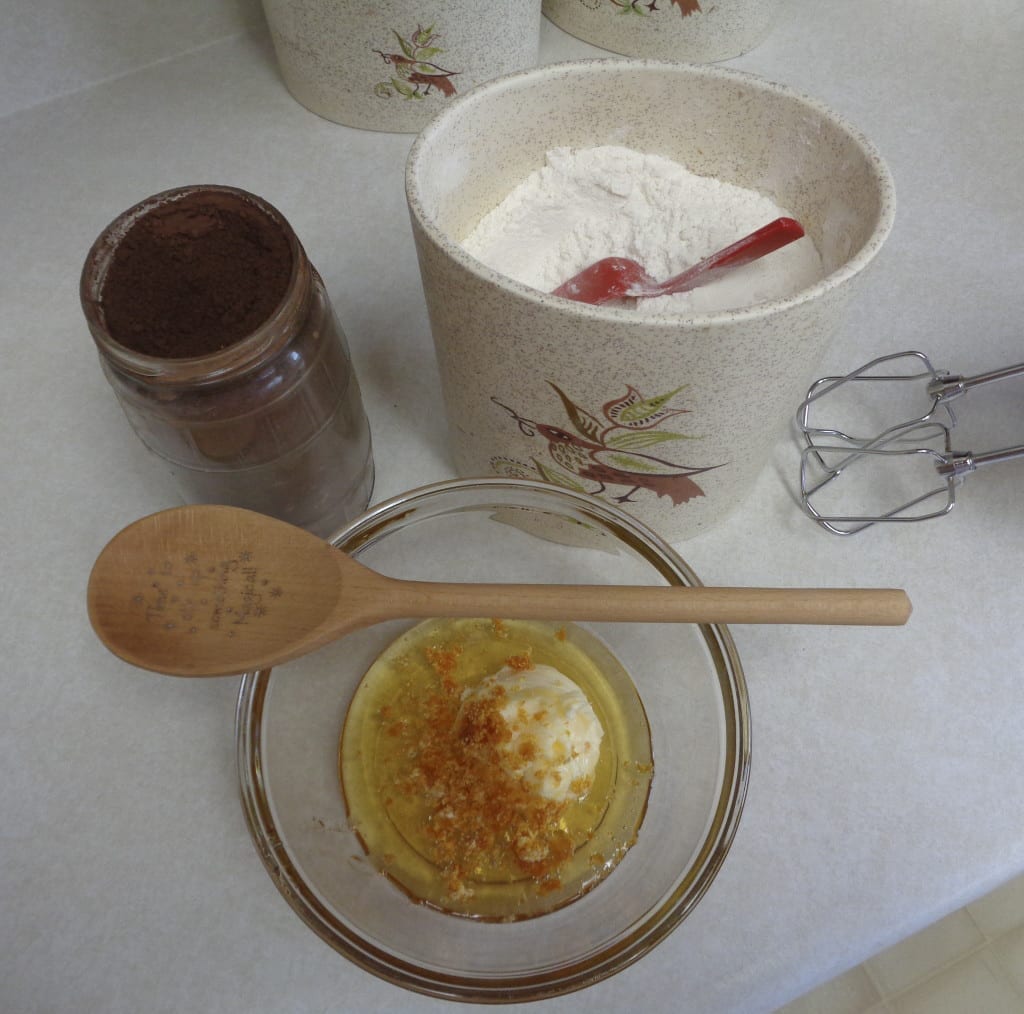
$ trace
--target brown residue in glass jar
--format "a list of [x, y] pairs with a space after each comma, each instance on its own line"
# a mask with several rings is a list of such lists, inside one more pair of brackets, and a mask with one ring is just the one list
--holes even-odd
[[103, 283], [100, 300], [108, 331], [115, 341], [136, 353], [163, 358], [181, 358], [207, 355], [235, 344], [265, 323], [284, 298], [290, 280], [293, 260], [288, 238], [280, 225], [258, 208], [239, 199], [213, 192], [191, 194], [152, 209], [129, 228], [114, 252]]

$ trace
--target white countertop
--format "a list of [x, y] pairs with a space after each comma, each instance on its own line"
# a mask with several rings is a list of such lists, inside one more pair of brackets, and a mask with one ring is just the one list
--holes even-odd
[[[190, 182], [228, 182], [262, 194], [286, 214], [324, 276], [352, 348], [373, 430], [378, 476], [375, 500], [450, 474], [434, 359], [404, 201], [402, 169], [412, 137], [354, 131], [319, 119], [295, 103], [281, 86], [255, 0], [224, 0], [201, 21], [110, 0], [16, 0], [2, 16], [5, 105], [0, 125], [0, 222], [9, 264], [0, 277], [4, 366], [0, 371], [3, 663], [0, 741], [0, 1009], [9, 1012], [440, 1010], [446, 1005], [390, 987], [346, 962], [303, 927], [273, 886], [251, 844], [237, 797], [233, 732], [237, 679], [185, 681], [144, 674], [114, 660], [91, 634], [83, 604], [87, 571], [106, 539], [137, 517], [178, 502], [170, 482], [132, 434], [103, 378], [77, 302], [78, 271], [93, 237], [119, 212], [147, 194]], [[756, 1012], [773, 1008], [1024, 870], [1023, 777], [1024, 460], [971, 476], [951, 516], [924, 524], [881, 527], [845, 541], [818, 530], [793, 504], [798, 451], [781, 438], [750, 501], [718, 529], [679, 548], [706, 583], [904, 585], [916, 607], [906, 629], [732, 628], [748, 678], [755, 740], [748, 801], [730, 856], [705, 899], [669, 939], [629, 970], [584, 992], [540, 1004], [545, 1011]], [[791, 85], [832, 105], [875, 141], [893, 169], [898, 193], [897, 223], [824, 367], [842, 373], [879, 354], [918, 347], [940, 366], [967, 374], [1024, 360], [1024, 199], [1021, 195], [1024, 10], [1015, 2], [795, 0], [769, 41], [732, 65]], [[1024, 380], [968, 395], [960, 407], [962, 445], [980, 450], [1024, 442]], [[544, 61], [598, 54], [544, 23]]]

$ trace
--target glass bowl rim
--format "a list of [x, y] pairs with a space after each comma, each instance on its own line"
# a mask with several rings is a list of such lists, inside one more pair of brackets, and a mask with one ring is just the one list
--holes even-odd
[[[480, 1003], [513, 1003], [549, 998], [591, 986], [631, 965], [650, 951], [679, 925], [710, 887], [732, 844], [744, 805], [750, 774], [750, 712], [745, 677], [731, 634], [725, 624], [699, 624], [701, 633], [713, 658], [725, 719], [725, 767], [716, 805], [699, 850], [670, 896], [649, 912], [638, 929], [600, 951], [542, 973], [487, 976], [427, 969], [380, 949], [334, 918], [296, 869], [276, 828], [268, 798], [261, 753], [263, 715], [272, 669], [256, 670], [242, 674], [236, 708], [236, 759], [243, 812], [253, 843], [272, 881], [301, 920], [329, 946], [366, 971], [394, 985], [437, 998]], [[620, 509], [591, 496], [543, 482], [521, 479], [470, 478], [441, 481], [413, 489], [376, 504], [326, 540], [349, 552], [367, 547], [389, 531], [391, 522], [415, 523], [417, 509], [445, 496], [465, 491], [509, 495], [537, 495], [559, 506], [590, 517], [659, 572], [669, 584], [697, 586], [702, 583], [681, 556], [655, 532]], [[516, 506], [514, 502], [474, 503], [472, 510]]]

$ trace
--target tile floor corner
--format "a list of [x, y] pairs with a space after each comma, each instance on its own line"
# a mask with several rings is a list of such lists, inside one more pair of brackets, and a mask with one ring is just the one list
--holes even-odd
[[1024, 1014], [1024, 874], [983, 898], [947, 916], [780, 1009], [776, 1014]]

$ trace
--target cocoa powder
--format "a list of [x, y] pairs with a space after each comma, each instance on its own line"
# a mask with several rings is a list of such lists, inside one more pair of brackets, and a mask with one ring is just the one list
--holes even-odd
[[182, 358], [209, 355], [243, 340], [268, 319], [284, 297], [292, 272], [292, 253], [287, 236], [277, 222], [240, 197], [230, 194], [208, 192], [191, 194], [151, 209], [131, 226], [116, 248], [102, 285], [100, 301], [108, 332], [115, 341], [136, 353], [163, 358]]

